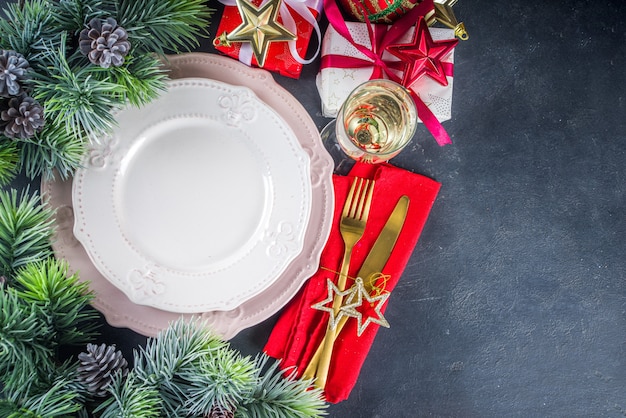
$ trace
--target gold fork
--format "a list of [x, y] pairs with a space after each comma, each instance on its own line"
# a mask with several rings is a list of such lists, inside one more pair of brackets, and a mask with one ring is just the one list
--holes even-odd
[[[340, 222], [340, 231], [345, 247], [343, 259], [341, 265], [337, 286], [341, 293], [345, 290], [351, 255], [354, 246], [363, 235], [370, 209], [374, 184], [374, 180], [355, 178], [352, 183], [344, 206]], [[336, 333], [329, 321], [326, 333], [324, 346], [317, 365], [315, 385], [319, 388], [324, 388], [327, 379]], [[343, 300], [342, 296], [336, 294], [333, 301], [333, 316], [338, 314]]]

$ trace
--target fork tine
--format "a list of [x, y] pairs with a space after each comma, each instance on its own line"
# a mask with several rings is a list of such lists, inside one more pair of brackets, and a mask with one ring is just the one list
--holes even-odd
[[342, 217], [346, 217], [349, 216], [352, 206], [352, 201], [355, 194], [355, 191], [359, 178], [355, 177], [352, 182], [348, 195], [345, 202], [342, 214]]
[[361, 179], [359, 186], [357, 200], [356, 198], [353, 210], [351, 213], [351, 218], [359, 220], [365, 220], [367, 219], [371, 202], [373, 186], [373, 181], [366, 179]]
[[355, 191], [355, 194], [352, 200], [350, 213], [349, 214], [349, 218], [357, 219], [361, 209], [362, 195], [364, 183], [368, 180], [361, 178], [356, 178], [357, 182], [357, 187]]
[[373, 194], [374, 184], [374, 180], [368, 180], [366, 185], [367, 189], [364, 193], [365, 193], [365, 197], [364, 199], [365, 201], [364, 208], [361, 214], [360, 219], [365, 220], [368, 218]]

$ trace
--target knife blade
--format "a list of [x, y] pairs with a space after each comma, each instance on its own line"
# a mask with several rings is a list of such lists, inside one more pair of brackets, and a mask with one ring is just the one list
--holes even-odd
[[391, 253], [404, 224], [410, 199], [404, 194], [397, 202], [395, 207], [369, 253], [356, 276], [362, 278], [366, 291], [372, 291], [371, 275], [382, 272], [382, 271]]
[[[398, 201], [362, 265], [357, 275], [363, 279], [364, 287], [367, 292], [371, 292], [373, 287], [371, 280], [372, 276], [382, 271], [391, 253], [403, 226], [407, 214], [410, 198], [404, 194]], [[303, 378], [313, 379], [322, 349], [325, 343], [325, 336], [310, 361], [303, 374]], [[336, 328], [336, 336], [340, 333], [348, 318], [343, 316], [339, 321]]]

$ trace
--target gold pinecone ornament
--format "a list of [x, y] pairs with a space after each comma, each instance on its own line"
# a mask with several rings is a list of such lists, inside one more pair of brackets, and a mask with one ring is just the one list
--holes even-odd
[[115, 345], [109, 345], [103, 344], [99, 345], [93, 344], [87, 344], [87, 352], [80, 353], [78, 357], [80, 364], [78, 368], [79, 375], [79, 379], [90, 393], [98, 397], [103, 397], [107, 395], [107, 388], [111, 383], [113, 378], [117, 373], [121, 373], [125, 377], [128, 372], [128, 364], [121, 351], [117, 350]]

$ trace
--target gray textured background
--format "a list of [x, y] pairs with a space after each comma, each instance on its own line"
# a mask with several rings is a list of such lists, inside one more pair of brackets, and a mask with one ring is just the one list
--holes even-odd
[[[329, 409], [331, 417], [501, 417], [505, 416], [578, 417], [618, 417], [626, 414], [626, 260], [625, 186], [626, 182], [626, 54], [626, 3], [620, 0], [549, 2], [512, 0], [506, 2], [460, 0], [455, 7], [457, 17], [465, 22], [471, 39], [457, 45], [452, 120], [443, 124], [455, 143], [440, 149], [422, 127], [412, 145], [393, 162], [397, 165], [441, 181], [442, 189], [406, 271], [391, 297], [386, 315], [392, 327], [380, 331], [350, 399]], [[329, 120], [322, 118], [314, 79], [318, 62], [307, 66], [300, 80], [274, 77], [304, 103], [320, 128]], [[275, 317], [236, 336], [232, 345], [251, 355], [263, 348]], [[102, 340], [122, 344], [127, 352], [145, 340], [132, 332], [107, 327]], [[212, 31], [216, 30], [220, 12], [216, 14]], [[209, 51], [208, 41], [200, 50]]]

